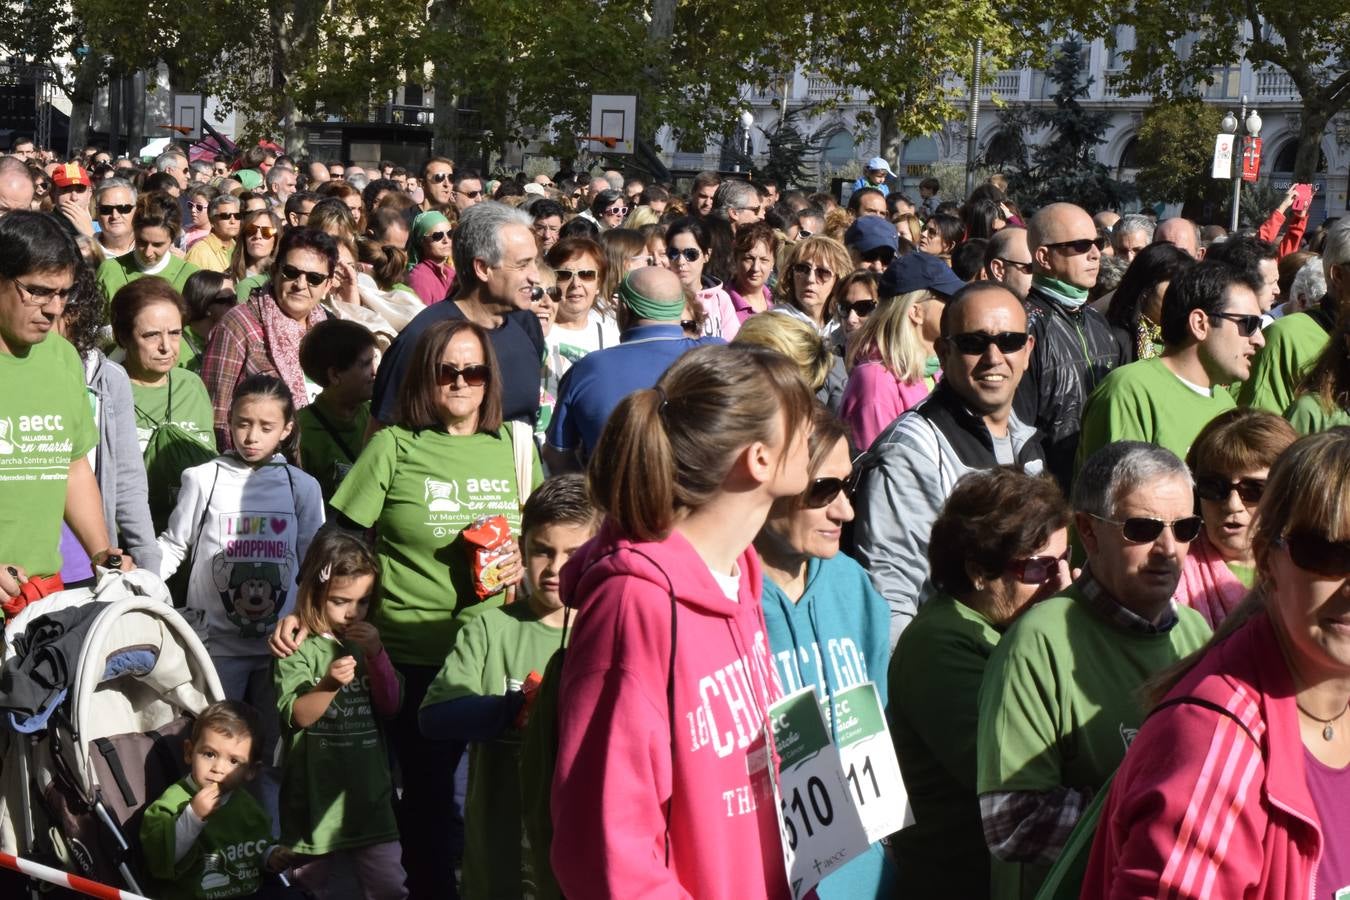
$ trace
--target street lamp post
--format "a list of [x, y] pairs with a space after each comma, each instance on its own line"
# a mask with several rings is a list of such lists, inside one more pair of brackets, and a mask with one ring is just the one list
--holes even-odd
[[[755, 123], [754, 115], [748, 110], [743, 110], [740, 114], [739, 119], [741, 127], [743, 139], [741, 151], [748, 167], [753, 169], [751, 162], [751, 129]], [[740, 166], [738, 161], [737, 169], [739, 172]]]
[[[1227, 112], [1221, 122], [1221, 129], [1228, 134], [1237, 134], [1240, 121], [1245, 127], [1246, 137], [1255, 138], [1259, 136], [1263, 123], [1261, 118], [1255, 109], [1247, 110], [1247, 95], [1242, 95], [1240, 116], [1235, 118], [1231, 111]], [[1242, 182], [1244, 146], [1242, 141], [1234, 139], [1233, 191], [1230, 221], [1230, 233], [1237, 232], [1239, 225], [1240, 199]]]

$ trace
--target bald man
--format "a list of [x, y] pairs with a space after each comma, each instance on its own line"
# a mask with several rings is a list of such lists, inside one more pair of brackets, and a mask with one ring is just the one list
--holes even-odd
[[688, 350], [708, 343], [725, 343], [720, 337], [699, 337], [696, 325], [692, 336], [685, 331], [681, 321], [693, 319], [680, 281], [668, 268], [644, 267], [631, 272], [620, 285], [618, 319], [621, 329], [620, 344], [587, 354], [571, 366], [560, 383], [542, 454], [551, 472], [582, 471], [612, 410], [632, 391], [652, 387], [671, 364]]
[[1153, 243], [1171, 243], [1198, 261], [1204, 257], [1204, 251], [1200, 241], [1200, 231], [1196, 223], [1184, 218], [1176, 217], [1161, 222], [1155, 229]]
[[1030, 221], [1026, 235], [1033, 268], [1032, 284], [1026, 299], [1029, 332], [1036, 340], [1026, 375], [1018, 388], [1016, 403], [1019, 418], [1035, 425], [1043, 435], [1049, 468], [1066, 492], [1071, 484], [1082, 410], [1090, 393], [1111, 369], [1125, 361], [1124, 354], [1103, 314], [1086, 306], [1089, 291], [1096, 283], [1103, 241], [1087, 211], [1073, 204], [1055, 203], [1040, 210]]
[[31, 209], [35, 193], [34, 180], [26, 164], [17, 156], [0, 157], [0, 217], [12, 211]]

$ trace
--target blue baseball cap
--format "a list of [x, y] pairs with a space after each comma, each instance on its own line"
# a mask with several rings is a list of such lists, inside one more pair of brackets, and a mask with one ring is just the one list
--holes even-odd
[[895, 225], [883, 217], [874, 215], [865, 215], [858, 218], [847, 230], [844, 236], [844, 243], [846, 247], [864, 254], [882, 247], [888, 247], [894, 250], [898, 250], [898, 235]]
[[888, 266], [879, 279], [878, 294], [882, 299], [901, 295], [918, 290], [926, 290], [948, 298], [965, 286], [965, 282], [956, 276], [950, 267], [937, 256], [918, 251], [898, 257]]

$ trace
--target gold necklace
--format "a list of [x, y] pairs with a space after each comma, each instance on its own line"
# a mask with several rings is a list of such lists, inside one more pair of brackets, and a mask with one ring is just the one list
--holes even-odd
[[[1325, 741], [1329, 742], [1333, 740], [1335, 735], [1333, 724], [1341, 718], [1345, 713], [1346, 709], [1342, 709], [1340, 713], [1333, 717], [1328, 719], [1324, 719], [1309, 712], [1296, 700], [1296, 708], [1307, 717], [1323, 725], [1322, 736]], [[1350, 710], [1350, 705], [1346, 707]]]

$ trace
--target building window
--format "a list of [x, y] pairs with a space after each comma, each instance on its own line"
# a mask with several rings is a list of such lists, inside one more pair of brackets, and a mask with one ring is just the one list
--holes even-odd
[[838, 129], [831, 134], [825, 142], [822, 153], [822, 169], [833, 170], [842, 168], [855, 158], [855, 140], [846, 130]]

